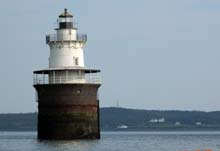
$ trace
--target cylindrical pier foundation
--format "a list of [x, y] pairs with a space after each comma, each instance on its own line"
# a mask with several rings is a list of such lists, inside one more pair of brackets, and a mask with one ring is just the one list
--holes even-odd
[[64, 140], [73, 139], [100, 139], [99, 114], [99, 101], [97, 97], [98, 89], [101, 84], [87, 84], [51, 84], [33, 85], [37, 91], [38, 95], [38, 139], [60, 139]]

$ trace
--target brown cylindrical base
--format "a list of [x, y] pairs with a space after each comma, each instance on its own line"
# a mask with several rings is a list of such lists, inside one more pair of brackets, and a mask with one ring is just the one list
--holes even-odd
[[64, 140], [73, 139], [100, 139], [99, 116], [99, 102], [97, 98], [97, 92], [100, 85], [96, 84], [49, 84], [47, 85], [34, 85], [38, 93], [38, 139], [60, 139]]

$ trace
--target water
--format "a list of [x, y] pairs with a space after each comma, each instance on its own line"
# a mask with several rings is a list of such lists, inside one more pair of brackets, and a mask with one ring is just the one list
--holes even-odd
[[102, 140], [86, 140], [64, 141], [40, 141], [36, 139], [36, 132], [0, 132], [0, 151], [192, 151], [199, 150], [212, 149], [212, 151], [220, 151], [220, 131], [210, 132], [181, 131], [183, 132], [175, 131], [176, 132], [170, 132], [102, 132]]

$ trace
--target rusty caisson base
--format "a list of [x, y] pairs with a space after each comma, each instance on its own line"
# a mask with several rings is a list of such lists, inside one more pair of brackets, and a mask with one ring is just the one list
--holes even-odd
[[42, 85], [33, 85], [37, 91], [38, 95], [38, 139], [55, 139], [59, 140], [82, 139], [100, 139], [99, 109], [99, 101], [97, 98], [97, 94], [100, 84], [46, 84]]

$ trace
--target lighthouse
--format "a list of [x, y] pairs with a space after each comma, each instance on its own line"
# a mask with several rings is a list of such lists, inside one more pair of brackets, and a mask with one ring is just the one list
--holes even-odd
[[59, 15], [57, 22], [58, 22], [58, 26], [55, 30], [55, 34], [46, 35], [46, 43], [50, 47], [49, 60], [49, 66], [44, 69], [33, 71], [33, 85], [36, 91], [36, 99], [38, 103], [38, 139], [59, 139], [63, 140], [74, 139], [100, 139], [99, 109], [99, 105], [98, 90], [101, 85], [101, 75], [99, 69], [89, 68], [85, 67], [84, 62], [84, 51], [83, 49], [87, 41], [87, 34], [79, 34], [73, 20], [73, 16], [65, 8], [64, 12]]

